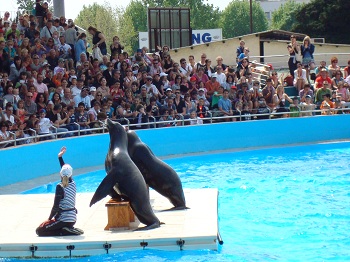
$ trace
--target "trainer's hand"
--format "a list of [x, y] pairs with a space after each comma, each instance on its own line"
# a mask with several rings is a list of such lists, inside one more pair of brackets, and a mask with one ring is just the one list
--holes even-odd
[[44, 226], [50, 222], [51, 222], [51, 220], [47, 220], [45, 221], [42, 223], [41, 223], [39, 227], [43, 227]]
[[64, 148], [63, 146], [58, 154], [58, 157], [62, 157], [63, 155], [66, 151], [66, 147], [64, 145]]

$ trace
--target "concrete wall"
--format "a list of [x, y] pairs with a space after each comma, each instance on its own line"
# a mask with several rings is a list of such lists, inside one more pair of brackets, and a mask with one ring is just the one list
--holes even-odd
[[[328, 140], [350, 139], [350, 115], [337, 115], [335, 116], [324, 116], [284, 119], [251, 121], [247, 122], [227, 123], [169, 128], [153, 129], [138, 131], [140, 138], [147, 143], [156, 155], [162, 157], [170, 157], [174, 155], [221, 150], [267, 147], [300, 143], [310, 143]], [[103, 165], [109, 143], [109, 134], [97, 135], [51, 141], [0, 150], [1, 167], [0, 174], [0, 187], [18, 182], [56, 173], [59, 169], [57, 154], [62, 146], [66, 146], [68, 150], [64, 157], [75, 169]]]
[[[212, 59], [214, 65], [217, 56], [222, 56], [225, 64], [231, 65], [235, 65], [236, 49], [239, 45], [240, 38], [236, 37], [236, 38], [227, 39], [211, 43], [176, 49], [170, 51], [172, 57], [175, 61], [179, 61], [182, 57], [188, 59], [188, 55], [194, 55], [197, 62], [200, 61], [200, 57], [202, 53], [206, 53], [208, 58]], [[315, 44], [315, 53], [314, 53], [316, 65], [322, 60], [325, 60], [329, 66], [330, 62], [330, 58], [336, 54], [338, 58], [340, 66], [347, 66], [347, 62], [350, 58], [350, 45], [324, 44]], [[287, 60], [288, 61], [287, 41], [270, 40], [264, 42], [264, 56], [281, 55], [286, 55], [283, 57], [265, 58], [265, 63], [271, 63], [276, 68], [288, 68]], [[246, 46], [249, 47], [251, 60], [255, 60], [260, 61], [260, 58], [255, 56], [260, 56], [260, 38], [259, 34], [253, 34], [240, 37], [246, 42]], [[319, 55], [324, 53], [328, 55]]]

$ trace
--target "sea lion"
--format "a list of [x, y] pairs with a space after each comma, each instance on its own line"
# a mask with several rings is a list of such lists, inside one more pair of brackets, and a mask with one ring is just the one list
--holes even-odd
[[186, 203], [181, 181], [177, 173], [167, 164], [154, 155], [151, 149], [144, 143], [140, 139], [134, 131], [127, 131], [128, 143], [128, 149], [129, 155], [141, 172], [146, 182], [149, 186], [168, 199], [175, 206], [170, 210], [177, 210], [186, 209]]
[[128, 155], [127, 145], [128, 141], [126, 132], [123, 126], [116, 122], [114, 123], [108, 119], [107, 124], [110, 136], [110, 143], [105, 162], [105, 167], [107, 174], [97, 189], [90, 203], [90, 206], [107, 196], [109, 194], [114, 195], [114, 187], [122, 197], [128, 199], [131, 207], [140, 222], [147, 226], [136, 230], [144, 230], [156, 228], [160, 226], [160, 222], [152, 210], [149, 200], [148, 190], [144, 178], [137, 167]]

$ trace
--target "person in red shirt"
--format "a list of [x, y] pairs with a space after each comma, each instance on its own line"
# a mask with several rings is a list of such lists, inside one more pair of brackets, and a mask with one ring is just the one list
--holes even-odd
[[332, 84], [332, 80], [331, 79], [328, 75], [328, 73], [326, 69], [324, 68], [322, 68], [319, 76], [316, 78], [314, 88], [315, 90], [313, 91], [318, 91], [316, 90], [323, 87], [324, 80], [325, 81], [327, 81], [330, 85]]
[[211, 102], [212, 97], [214, 93], [215, 92], [219, 92], [220, 83], [218, 82], [217, 81], [217, 76], [215, 72], [214, 75], [213, 73], [209, 82], [208, 80], [205, 84], [205, 88], [207, 89], [207, 93], [206, 96], [209, 102], [210, 100]]

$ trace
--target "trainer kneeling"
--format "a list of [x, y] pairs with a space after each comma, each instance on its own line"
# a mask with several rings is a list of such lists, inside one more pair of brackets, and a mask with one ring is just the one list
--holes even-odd
[[80, 235], [84, 233], [83, 230], [73, 227], [76, 222], [77, 218], [77, 209], [75, 208], [76, 196], [76, 185], [72, 177], [73, 171], [72, 167], [69, 165], [64, 163], [62, 156], [66, 152], [66, 148], [62, 146], [62, 148], [58, 155], [61, 168], [60, 174], [61, 178], [61, 182], [57, 184], [56, 189], [54, 203], [49, 218], [41, 224], [36, 230], [37, 236], [57, 236], [76, 235]]

